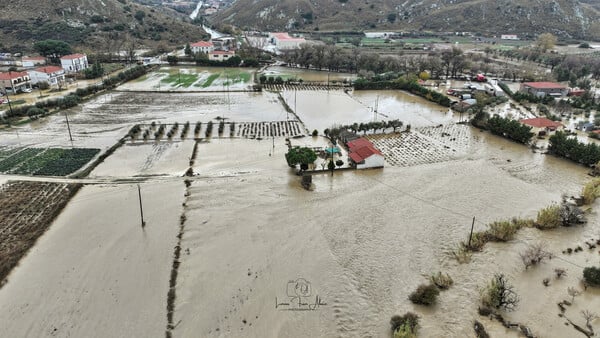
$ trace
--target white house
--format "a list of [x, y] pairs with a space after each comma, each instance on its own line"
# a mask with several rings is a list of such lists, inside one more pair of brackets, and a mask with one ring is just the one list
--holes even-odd
[[269, 38], [272, 43], [280, 50], [286, 50], [299, 48], [301, 44], [305, 43], [307, 41], [303, 38], [297, 38], [291, 37], [288, 33], [279, 32], [275, 33], [270, 33]]
[[501, 40], [519, 40], [518, 36], [513, 34], [505, 34], [501, 35]]
[[60, 58], [62, 68], [68, 73], [74, 73], [79, 72], [88, 68], [89, 66], [86, 54], [70, 54], [72, 55], [67, 55]]
[[11, 71], [4, 73], [0, 73], [0, 92], [8, 92], [15, 93], [23, 91], [25, 89], [31, 89], [31, 82], [28, 73], [24, 72], [18, 72]]
[[32, 68], [38, 66], [45, 65], [47, 60], [43, 57], [39, 56], [40, 57], [23, 57], [22, 60], [22, 66], [26, 68]]
[[382, 153], [377, 149], [374, 146], [368, 139], [360, 138], [349, 142], [347, 144], [349, 151], [349, 159], [353, 162], [357, 169], [380, 168], [384, 166], [384, 157]]
[[37, 84], [41, 82], [46, 82], [52, 87], [60, 87], [65, 81], [65, 72], [63, 68], [56, 66], [47, 66], [43, 67], [39, 67], [35, 69], [28, 71], [32, 84]]
[[234, 56], [235, 56], [235, 51], [213, 51], [208, 54], [208, 56], [209, 60], [214, 61], [225, 61], [229, 59]]
[[213, 52], [215, 48], [214, 47], [213, 43], [209, 41], [200, 41], [190, 45], [193, 54], [202, 53], [208, 54], [209, 53]]

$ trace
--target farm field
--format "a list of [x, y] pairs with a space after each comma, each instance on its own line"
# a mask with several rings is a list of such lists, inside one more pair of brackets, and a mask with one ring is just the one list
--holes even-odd
[[0, 187], [0, 210], [0, 285], [4, 284], [4, 280], [12, 269], [17, 265], [19, 261], [35, 243], [38, 237], [42, 235], [51, 224], [54, 218], [65, 206], [82, 185], [77, 184], [66, 184], [42, 182], [10, 181]]
[[98, 154], [99, 149], [83, 148], [74, 148], [70, 149], [56, 148], [12, 148], [4, 147], [0, 149], [0, 173], [25, 175], [44, 176], [66, 176], [76, 171], [82, 167]]
[[203, 91], [244, 90], [248, 90], [250, 85], [252, 85], [252, 73], [256, 70], [251, 68], [198, 67], [164, 67], [157, 71], [146, 75], [135, 81], [126, 84], [120, 87], [121, 90], [150, 91]]

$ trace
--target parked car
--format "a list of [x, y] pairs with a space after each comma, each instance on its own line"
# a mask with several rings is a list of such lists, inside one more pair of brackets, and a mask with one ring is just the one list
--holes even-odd
[[26, 88], [22, 89], [22, 92], [25, 93], [31, 93], [32, 91], [32, 89], [30, 88]]

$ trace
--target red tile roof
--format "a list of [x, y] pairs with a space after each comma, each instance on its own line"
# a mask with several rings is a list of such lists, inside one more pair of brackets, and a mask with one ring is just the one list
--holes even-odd
[[551, 119], [543, 118], [533, 118], [529, 119], [524, 119], [520, 120], [521, 123], [537, 128], [556, 128], [563, 125], [562, 124], [562, 123], [550, 120]]
[[191, 47], [212, 47], [213, 45], [213, 43], [209, 41], [201, 41], [191, 44]]
[[72, 54], [63, 56], [59, 59], [64, 60], [77, 59], [85, 57], [87, 55], [76, 53], [78, 54]]
[[56, 72], [63, 71], [63, 68], [56, 66], [47, 66], [43, 67], [39, 67], [35, 69], [35, 71], [44, 73], [49, 74]]
[[539, 89], [566, 89], [566, 87], [560, 84], [552, 82], [526, 82], [522, 84], [532, 88]]
[[306, 39], [302, 38], [297, 38], [291, 37], [288, 33], [282, 32], [278, 32], [274, 33], [271, 33], [273, 37], [279, 40], [294, 41], [303, 41]]
[[373, 155], [378, 155], [383, 156], [383, 154], [377, 149], [374, 146], [368, 139], [364, 138], [360, 138], [355, 140], [354, 140], [347, 143], [349, 150], [349, 156], [354, 162], [358, 163]]
[[26, 76], [28, 76], [28, 73], [26, 72], [13, 72], [0, 73], [0, 80], [9, 80], [18, 78]]

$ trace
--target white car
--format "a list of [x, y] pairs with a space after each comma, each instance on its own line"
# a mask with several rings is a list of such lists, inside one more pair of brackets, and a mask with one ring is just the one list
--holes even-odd
[[30, 88], [25, 88], [21, 90], [23, 91], [21, 92], [27, 93], [31, 93], [32, 91], [32, 89]]

